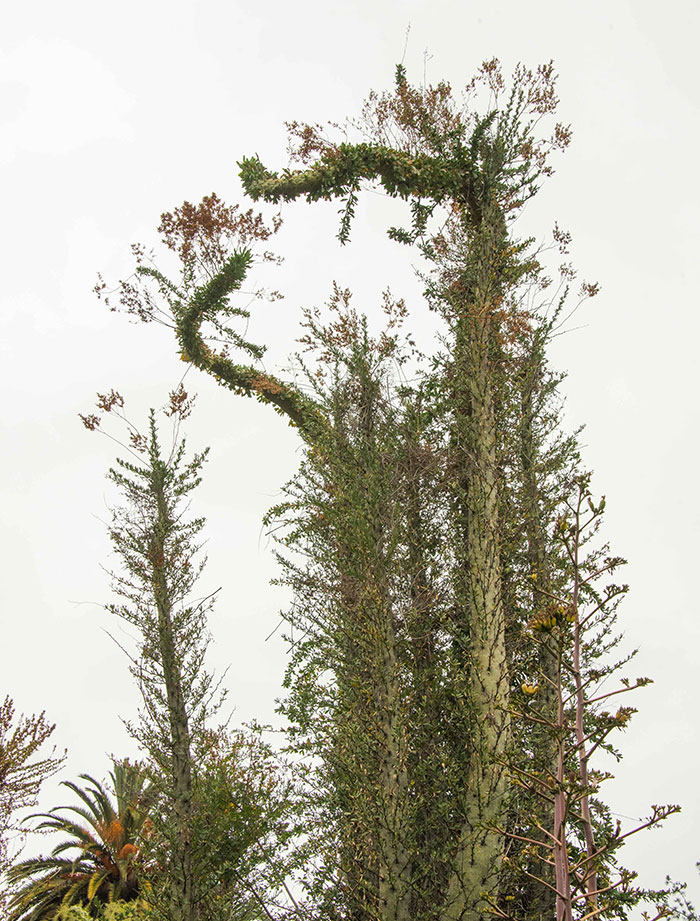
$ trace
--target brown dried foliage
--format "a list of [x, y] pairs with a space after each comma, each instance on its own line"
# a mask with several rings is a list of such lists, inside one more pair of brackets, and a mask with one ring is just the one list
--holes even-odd
[[[184, 264], [196, 263], [210, 273], [218, 271], [230, 254], [232, 246], [247, 247], [256, 242], [267, 241], [279, 229], [281, 222], [279, 215], [274, 217], [271, 226], [267, 225], [261, 214], [254, 213], [252, 209], [241, 211], [238, 205], [226, 205], [214, 192], [196, 205], [186, 201], [172, 212], [163, 213], [158, 230], [165, 245], [179, 256]], [[272, 254], [266, 253], [266, 258], [273, 258]]]
[[182, 422], [190, 416], [195, 401], [195, 397], [189, 397], [181, 382], [177, 389], [169, 393], [168, 403], [164, 409], [165, 415], [169, 417], [178, 416]]
[[[313, 352], [319, 367], [316, 375], [322, 379], [327, 366], [333, 366], [337, 353], [356, 347], [358, 343], [365, 342], [368, 352], [373, 353], [379, 361], [392, 356], [399, 363], [405, 360], [399, 349], [399, 339], [397, 334], [408, 314], [408, 309], [404, 300], [393, 298], [388, 288], [383, 292], [381, 308], [387, 319], [385, 327], [376, 338], [370, 336], [366, 329], [366, 318], [352, 306], [350, 289], [342, 288], [334, 280], [332, 293], [326, 305], [331, 314], [330, 322], [322, 321], [322, 312], [318, 307], [305, 309], [302, 327], [309, 331], [297, 339], [306, 352]], [[408, 339], [408, 344], [413, 345], [412, 340]]]

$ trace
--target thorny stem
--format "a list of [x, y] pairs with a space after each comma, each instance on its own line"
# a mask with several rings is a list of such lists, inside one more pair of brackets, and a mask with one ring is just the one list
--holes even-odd
[[[574, 675], [576, 690], [576, 735], [578, 751], [580, 782], [584, 791], [580, 805], [584, 823], [584, 833], [587, 853], [590, 859], [596, 852], [594, 833], [590, 813], [589, 792], [588, 755], [585, 749], [586, 738], [584, 728], [585, 699], [581, 674], [581, 624], [579, 616], [579, 595], [580, 587], [579, 556], [582, 530], [581, 523], [581, 507], [584, 496], [584, 489], [580, 485], [577, 503], [573, 543], [574, 571], [574, 582], [572, 603], [574, 612], [574, 636], [573, 657]], [[597, 881], [595, 867], [592, 861], [585, 872], [585, 878], [589, 904], [592, 910], [597, 909]], [[591, 521], [598, 516], [594, 515]]]

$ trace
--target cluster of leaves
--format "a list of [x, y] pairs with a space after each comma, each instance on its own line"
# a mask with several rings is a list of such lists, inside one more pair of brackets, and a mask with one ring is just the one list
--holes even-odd
[[[85, 784], [63, 783], [76, 797], [79, 805], [63, 806], [39, 817], [38, 830], [52, 832], [60, 838], [50, 854], [14, 863], [8, 875], [11, 893], [7, 918], [33, 921], [99, 919], [103, 921], [141, 921], [163, 917], [169, 883], [170, 852], [168, 821], [170, 806], [163, 787], [163, 777], [155, 765], [122, 763], [113, 765], [110, 789], [88, 775], [81, 775]], [[295, 823], [295, 794], [290, 780], [282, 774], [278, 757], [263, 739], [259, 726], [245, 730], [208, 732], [195, 785], [191, 835], [201, 890], [198, 917], [205, 921], [258, 918], [261, 904], [273, 905], [293, 867], [293, 859], [282, 860], [282, 854], [300, 831]]]
[[[556, 110], [555, 74], [551, 63], [532, 70], [519, 66], [513, 76], [509, 94], [498, 61], [487, 61], [464, 91], [464, 106], [456, 106], [449, 83], [427, 88], [410, 87], [403, 66], [397, 68], [395, 93], [370, 94], [359, 121], [350, 125], [361, 130], [367, 139], [354, 144], [328, 142], [319, 126], [291, 122], [292, 152], [306, 165], [316, 155], [315, 163], [303, 170], [285, 170], [281, 175], [267, 170], [257, 157], [243, 159], [239, 164], [242, 183], [251, 198], [277, 202], [305, 195], [308, 200], [347, 198], [339, 234], [342, 243], [349, 239], [350, 224], [362, 180], [378, 180], [387, 195], [413, 200], [413, 223], [410, 231], [390, 229], [390, 237], [407, 243], [423, 236], [427, 220], [437, 204], [447, 204], [452, 210], [479, 209], [487, 183], [503, 215], [514, 214], [537, 190], [539, 179], [552, 173], [548, 155], [569, 145], [570, 129], [557, 123], [551, 136], [536, 141], [534, 133], [538, 120]], [[477, 98], [484, 89], [490, 96], [484, 115], [478, 114]]]
[[17, 719], [14, 701], [8, 695], [0, 706], [0, 840], [5, 846], [7, 833], [12, 830], [11, 822], [17, 811], [31, 807], [35, 802], [39, 787], [43, 780], [58, 770], [63, 759], [59, 757], [49, 757], [36, 760], [34, 756], [53, 734], [56, 726], [48, 722], [44, 713], [27, 717], [20, 715]]
[[101, 921], [152, 921], [154, 916], [151, 910], [143, 903], [135, 901], [130, 902], [116, 901], [101, 907], [98, 915], [92, 915], [81, 905], [63, 906], [55, 917], [55, 921], [91, 921], [96, 917]]
[[[0, 706], [0, 877], [9, 866], [11, 856], [17, 858], [18, 854], [10, 855], [11, 842], [27, 832], [27, 825], [19, 816], [20, 812], [35, 806], [41, 784], [58, 771], [64, 759], [54, 751], [47, 757], [34, 757], [55, 731], [55, 726], [46, 720], [45, 714], [16, 717], [14, 702], [8, 695]], [[6, 894], [0, 892], [0, 910], [5, 908]]]

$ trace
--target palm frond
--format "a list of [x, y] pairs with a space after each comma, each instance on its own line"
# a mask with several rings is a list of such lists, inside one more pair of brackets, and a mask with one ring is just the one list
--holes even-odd
[[[115, 899], [129, 901], [138, 897], [140, 887], [138, 871], [139, 841], [153, 800], [146, 779], [138, 766], [117, 763], [111, 775], [114, 786], [114, 801], [102, 784], [87, 774], [80, 775], [86, 786], [71, 782], [63, 783], [81, 800], [81, 805], [67, 805], [33, 816], [42, 820], [37, 828], [63, 835], [48, 857], [44, 855], [18, 862], [8, 872], [9, 883], [16, 888], [10, 900], [8, 921], [51, 921], [62, 906], [85, 902], [91, 912], [100, 904]], [[62, 854], [76, 852], [72, 860]]]

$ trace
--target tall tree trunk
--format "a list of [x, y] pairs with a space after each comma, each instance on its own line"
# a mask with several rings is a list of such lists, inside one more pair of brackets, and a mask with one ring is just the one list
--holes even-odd
[[452, 465], [457, 478], [456, 501], [456, 533], [458, 564], [456, 591], [458, 624], [456, 635], [465, 663], [471, 726], [467, 775], [464, 782], [463, 823], [444, 910], [443, 921], [481, 921], [490, 904], [498, 900], [504, 840], [496, 830], [505, 806], [507, 783], [504, 763], [509, 739], [509, 669], [507, 660], [500, 547], [498, 437], [496, 427], [501, 324], [500, 313], [504, 281], [500, 264], [509, 242], [503, 216], [490, 194], [486, 176], [482, 200], [471, 202], [465, 230], [467, 245], [466, 263], [451, 296], [456, 315], [453, 361], [454, 387], [454, 427], [452, 441]]
[[336, 556], [340, 587], [339, 626], [342, 649], [337, 678], [342, 697], [344, 727], [339, 727], [339, 744], [334, 755], [340, 765], [342, 822], [341, 868], [351, 895], [353, 918], [383, 921], [411, 921], [408, 835], [408, 785], [405, 728], [401, 715], [402, 704], [397, 629], [391, 587], [390, 533], [396, 524], [396, 502], [391, 484], [393, 470], [387, 469], [377, 403], [378, 391], [375, 381], [360, 374], [351, 438], [344, 438], [345, 423], [335, 418], [332, 452], [338, 469], [331, 475], [337, 480], [336, 492], [344, 497], [338, 511]]
[[496, 899], [504, 839], [495, 829], [503, 812], [506, 790], [504, 760], [509, 727], [508, 708], [509, 691], [501, 581], [495, 415], [491, 360], [491, 305], [486, 305], [463, 320], [463, 336], [457, 352], [458, 386], [468, 405], [457, 421], [454, 444], [455, 461], [464, 469], [460, 491], [459, 523], [462, 559], [458, 579], [458, 597], [465, 621], [461, 641], [466, 645], [471, 731], [468, 774], [465, 779], [464, 820], [444, 913], [444, 921], [475, 921], [482, 918], [489, 899]]
[[408, 666], [411, 673], [408, 754], [408, 777], [414, 805], [411, 817], [412, 839], [410, 877], [413, 893], [414, 916], [427, 920], [436, 917], [444, 892], [446, 871], [444, 853], [451, 830], [445, 823], [442, 809], [449, 786], [442, 757], [444, 742], [446, 704], [438, 639], [442, 630], [440, 606], [431, 566], [435, 563], [434, 554], [442, 555], [442, 544], [435, 540], [438, 550], [431, 549], [434, 508], [430, 507], [431, 478], [436, 474], [436, 459], [422, 439], [420, 419], [420, 402], [407, 408], [403, 436], [403, 500], [405, 507], [405, 542], [409, 601], [406, 618], [408, 644]]
[[157, 526], [153, 534], [152, 556], [154, 579], [154, 592], [158, 617], [158, 644], [166, 689], [171, 751], [170, 767], [172, 788], [173, 836], [170, 842], [170, 912], [172, 921], [197, 921], [197, 902], [190, 833], [192, 814], [192, 786], [190, 736], [188, 719], [173, 636], [171, 597], [166, 574], [167, 569], [165, 558], [167, 537], [172, 525], [168, 510], [163, 481], [164, 467], [160, 465], [153, 470], [153, 490], [157, 503]]

